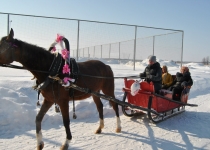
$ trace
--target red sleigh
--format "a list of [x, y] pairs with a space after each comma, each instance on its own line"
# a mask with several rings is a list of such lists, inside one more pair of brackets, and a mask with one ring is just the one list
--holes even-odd
[[181, 95], [176, 96], [180, 97], [180, 101], [176, 101], [172, 99], [172, 91], [164, 90], [160, 90], [158, 95], [154, 91], [154, 86], [152, 82], [149, 83], [144, 81], [139, 83], [140, 85], [140, 89], [136, 95], [134, 97], [131, 93], [131, 85], [136, 81], [134, 80], [128, 80], [125, 77], [124, 82], [125, 86], [123, 89], [124, 93], [123, 102], [127, 102], [132, 105], [142, 107], [141, 111], [138, 110], [140, 109], [133, 109], [133, 107], [126, 106], [122, 106], [122, 110], [124, 114], [125, 115], [131, 117], [135, 115], [136, 114], [143, 113], [147, 112], [148, 117], [152, 122], [157, 123], [166, 119], [170, 117], [185, 111], [185, 106], [198, 106], [194, 104], [187, 104], [190, 87], [186, 87], [182, 92]]

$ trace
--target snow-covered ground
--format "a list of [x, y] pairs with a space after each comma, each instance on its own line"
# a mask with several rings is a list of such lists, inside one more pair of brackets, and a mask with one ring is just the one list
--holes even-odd
[[[209, 126], [210, 120], [210, 67], [195, 63], [190, 63], [185, 66], [189, 66], [194, 83], [191, 90], [188, 103], [198, 104], [198, 107], [186, 107], [186, 112], [168, 119], [158, 124], [154, 124], [150, 122], [146, 115], [137, 116], [130, 118], [123, 115], [120, 107], [120, 116], [122, 124], [122, 133], [115, 133], [116, 123], [115, 115], [107, 100], [103, 100], [104, 106], [105, 127], [100, 134], [93, 134], [98, 126], [99, 122], [98, 113], [91, 97], [83, 101], [76, 101], [76, 111], [77, 119], [72, 119], [72, 102], [69, 102], [71, 122], [70, 126], [73, 137], [69, 149], [79, 150], [88, 149], [112, 150], [133, 149], [155, 150], [162, 149], [167, 150], [192, 149], [199, 150], [201, 149], [210, 150], [210, 130]], [[37, 98], [37, 92], [31, 88], [35, 82], [31, 80], [32, 76], [29, 71], [6, 68], [0, 68], [0, 150], [32, 150], [36, 149], [35, 120], [36, 115], [40, 108], [36, 106]], [[54, 112], [54, 105], [46, 114], [42, 123], [42, 127], [43, 139], [45, 143], [44, 150], [58, 149], [64, 141], [66, 136], [62, 121], [61, 114]], [[137, 62], [135, 72], [131, 62], [124, 64], [114, 61], [104, 62], [111, 66], [115, 76], [120, 77], [137, 75], [142, 72], [147, 64], [147, 59], [142, 62]], [[116, 98], [122, 100], [123, 94], [121, 89], [124, 85], [123, 79], [115, 79], [115, 92]], [[174, 74], [180, 69], [178, 65], [171, 61], [165, 61], [158, 59], [161, 65], [168, 65], [170, 74]], [[41, 101], [44, 99], [41, 96]]]

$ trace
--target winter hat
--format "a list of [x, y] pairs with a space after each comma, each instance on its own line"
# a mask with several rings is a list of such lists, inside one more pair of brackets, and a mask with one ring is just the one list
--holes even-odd
[[156, 56], [152, 55], [151, 54], [148, 58], [149, 60], [155, 63], [156, 61]]

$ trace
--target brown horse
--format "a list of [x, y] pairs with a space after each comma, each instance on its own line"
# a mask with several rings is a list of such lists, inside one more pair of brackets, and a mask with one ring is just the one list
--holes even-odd
[[[20, 40], [14, 39], [14, 33], [11, 28], [9, 35], [2, 38], [0, 42], [0, 64], [9, 64], [15, 61], [20, 63], [35, 76], [39, 83], [43, 83], [49, 75], [49, 68], [54, 68], [54, 71], [59, 74], [59, 78], [63, 78], [61, 74], [63, 68], [61, 67], [56, 71], [56, 66], [63, 66], [65, 60], [61, 58], [61, 62], [53, 61], [59, 59], [53, 54], [43, 48], [24, 42]], [[40, 150], [44, 148], [44, 142], [42, 141], [41, 124], [43, 118], [46, 113], [51, 106], [56, 102], [59, 106], [61, 110], [63, 121], [64, 126], [66, 131], [66, 139], [61, 148], [63, 150], [68, 149], [72, 137], [70, 129], [69, 106], [69, 101], [73, 99], [69, 95], [69, 91], [67, 90], [61, 85], [56, 81], [54, 82], [50, 82], [46, 87], [41, 90], [44, 100], [40, 110], [36, 117], [36, 129], [37, 145], [37, 149]], [[114, 78], [110, 79], [102, 78], [82, 77], [80, 75], [76, 83], [79, 87], [88, 88], [92, 91], [98, 92], [102, 91], [106, 95], [114, 97]], [[89, 60], [89, 61], [77, 63], [80, 73], [83, 74], [95, 76], [113, 77], [113, 73], [110, 67], [99, 61], [95, 60]], [[99, 97], [92, 95], [94, 101], [98, 110], [99, 114], [100, 121], [99, 126], [95, 133], [101, 133], [101, 131], [104, 126], [103, 109], [103, 105]], [[121, 132], [121, 129], [118, 106], [115, 102], [109, 101], [115, 112], [117, 119], [117, 125], [116, 132]], [[91, 93], [83, 93], [79, 91], [74, 91], [75, 100], [82, 100], [87, 98], [91, 96]]]

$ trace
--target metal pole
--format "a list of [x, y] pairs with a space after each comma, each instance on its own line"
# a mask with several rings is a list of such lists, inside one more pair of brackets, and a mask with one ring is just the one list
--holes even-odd
[[77, 55], [76, 59], [78, 62], [78, 58], [79, 48], [79, 33], [80, 21], [78, 19], [78, 27], [77, 40]]
[[101, 46], [101, 59], [102, 57], [102, 44]]
[[120, 41], [119, 43], [119, 61], [120, 59]]
[[9, 18], [10, 18], [8, 13], [7, 24], [7, 35], [9, 35]]
[[136, 48], [136, 44], [137, 30], [137, 26], [135, 26], [135, 33], [134, 46], [134, 53], [133, 57], [134, 67], [134, 71], [135, 69], [135, 62]]
[[89, 50], [89, 46], [88, 49], [88, 58], [90, 58]]
[[109, 60], [110, 58], [111, 48], [111, 44], [109, 44]]
[[183, 48], [184, 36], [184, 30], [182, 33], [182, 41], [181, 54], [181, 66], [182, 68], [183, 58]]
[[155, 36], [153, 36], [153, 56], [154, 54], [155, 42]]
[[95, 58], [95, 45], [94, 48], [94, 53], [93, 57]]

